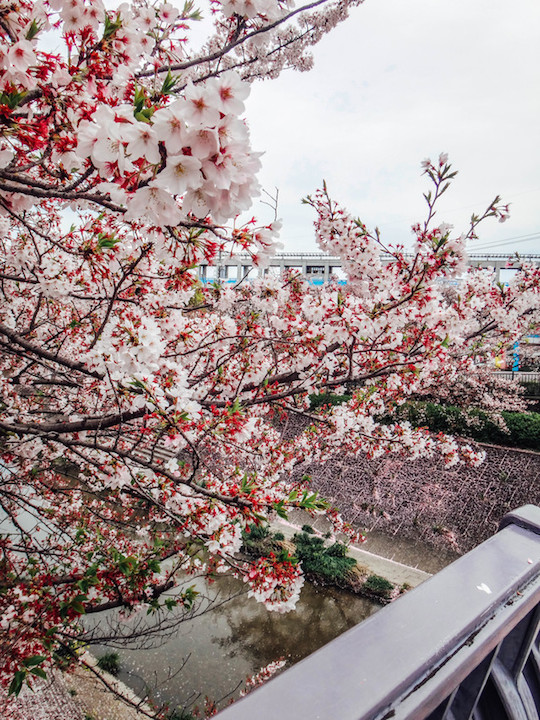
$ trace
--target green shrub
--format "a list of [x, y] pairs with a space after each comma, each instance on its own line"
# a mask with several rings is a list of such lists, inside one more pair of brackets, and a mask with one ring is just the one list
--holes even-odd
[[281, 541], [285, 540], [285, 536], [284, 535], [282, 532], [275, 532], [273, 536], [274, 540]]
[[302, 565], [304, 572], [309, 575], [313, 575], [330, 582], [341, 583], [345, 581], [348, 573], [357, 563], [354, 559], [346, 556], [347, 547], [339, 543], [326, 548], [322, 538], [304, 532], [300, 534], [295, 534], [293, 540], [296, 546], [296, 554]]
[[309, 396], [310, 404], [310, 409], [314, 410], [324, 406], [337, 406], [349, 401], [352, 396], [348, 394], [340, 395], [329, 393], [322, 393], [320, 394], [312, 394]]
[[[272, 535], [268, 525], [256, 524], [251, 524], [248, 529], [242, 531], [243, 548], [246, 552], [255, 556], [264, 556], [271, 552], [278, 553], [281, 549], [281, 541], [285, 537], [279, 533]], [[276, 537], [276, 535], [281, 535], [281, 537]]]
[[120, 669], [119, 654], [116, 652], [108, 652], [103, 655], [97, 659], [97, 667], [115, 676], [118, 675]]
[[540, 413], [515, 413], [503, 411], [502, 415], [508, 428], [513, 443], [517, 446], [540, 450]]
[[366, 580], [363, 586], [364, 589], [380, 597], [388, 599], [395, 586], [391, 582], [384, 578], [375, 574], [371, 574]]
[[171, 713], [167, 715], [167, 720], [196, 720], [196, 716], [190, 712], [183, 708], [179, 707], [171, 712]]
[[301, 528], [304, 533], [313, 534], [315, 534], [315, 530], [314, 529], [311, 525], [305, 524]]
[[259, 524], [250, 524], [247, 529], [242, 531], [242, 536], [244, 540], [254, 541], [266, 539], [269, 535], [270, 531], [267, 525]]
[[347, 546], [341, 543], [335, 543], [326, 549], [326, 554], [331, 557], [342, 558], [346, 557], [347, 551]]
[[525, 396], [540, 396], [540, 381], [523, 381], [519, 383], [523, 386], [525, 392]]

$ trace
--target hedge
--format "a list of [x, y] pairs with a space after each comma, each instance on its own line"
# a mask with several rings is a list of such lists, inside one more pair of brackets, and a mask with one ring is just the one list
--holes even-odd
[[[400, 407], [397, 414], [398, 419], [407, 420], [415, 427], [427, 427], [434, 432], [440, 432], [467, 437], [477, 441], [499, 445], [531, 449], [540, 451], [540, 413], [525, 413], [502, 411], [501, 415], [506, 425], [508, 432], [501, 428], [488, 412], [473, 408], [466, 410], [453, 406], [439, 405], [434, 403], [417, 401], [407, 403]], [[390, 417], [385, 420], [390, 421]]]
[[[506, 446], [537, 450], [540, 451], [540, 412], [518, 412], [502, 411], [501, 415], [507, 427], [508, 433], [495, 421], [490, 413], [474, 408], [465, 410], [456, 406], [444, 405], [423, 401], [410, 401], [399, 408], [395, 416], [380, 419], [384, 424], [399, 420], [406, 420], [416, 427], [427, 427], [432, 431], [467, 437], [477, 441]], [[310, 394], [310, 405], [312, 410], [326, 406], [337, 406], [352, 399], [350, 395], [339, 395], [330, 393]], [[540, 383], [528, 383], [526, 395], [540, 394]]]

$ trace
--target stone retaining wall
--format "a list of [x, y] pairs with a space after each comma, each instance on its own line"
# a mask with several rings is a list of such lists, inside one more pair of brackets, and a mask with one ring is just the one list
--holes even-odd
[[421, 540], [437, 547], [451, 547], [463, 554], [496, 532], [500, 520], [505, 513], [527, 503], [540, 505], [540, 454], [532, 452], [493, 446], [483, 446], [487, 454], [485, 462], [475, 469], [461, 465], [445, 469], [437, 459], [412, 460], [393, 456], [369, 461], [365, 457], [349, 458], [337, 457], [329, 462], [302, 470], [312, 476], [313, 486], [336, 505], [348, 521], [367, 530], [376, 529], [387, 534], [399, 534], [408, 538]]

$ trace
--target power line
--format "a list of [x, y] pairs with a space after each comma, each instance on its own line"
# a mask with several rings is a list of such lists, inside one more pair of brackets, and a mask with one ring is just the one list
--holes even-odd
[[[478, 246], [474, 245], [472, 249], [477, 250], [488, 250], [501, 247], [507, 245], [510, 241], [514, 245], [518, 245], [524, 243], [531, 242], [536, 240], [540, 240], [540, 233], [538, 233], [533, 235], [519, 239], [510, 239], [491, 242], [492, 243], [484, 243]], [[512, 249], [510, 247], [509, 251], [510, 253]]]
[[523, 234], [525, 235], [514, 236], [502, 239], [494, 242], [508, 242], [516, 240], [526, 239], [529, 238], [533, 238], [540, 235], [540, 230], [531, 233]]

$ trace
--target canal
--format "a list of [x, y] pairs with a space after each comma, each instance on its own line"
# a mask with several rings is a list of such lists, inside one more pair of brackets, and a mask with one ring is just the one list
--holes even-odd
[[109, 635], [109, 628], [122, 628], [127, 634], [134, 629], [141, 636], [129, 644], [109, 642], [92, 647], [92, 653], [97, 657], [114, 650], [119, 653], [120, 665], [119, 678], [141, 697], [149, 693], [151, 701], [159, 705], [167, 704], [169, 708], [203, 706], [206, 697], [223, 707], [232, 698], [238, 697], [247, 677], [256, 674], [261, 668], [282, 657], [289, 667], [376, 611], [380, 606], [365, 599], [331, 588], [321, 588], [305, 583], [296, 611], [284, 614], [270, 612], [247, 595], [245, 584], [233, 578], [223, 577], [210, 585], [202, 580], [197, 580], [197, 589], [205, 596], [201, 609], [213, 604], [218, 606], [180, 624], [172, 631], [163, 631], [162, 637], [150, 641], [143, 633], [148, 624], [145, 614], [127, 622], [114, 614], [100, 620], [98, 630], [103, 635]]

